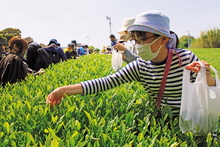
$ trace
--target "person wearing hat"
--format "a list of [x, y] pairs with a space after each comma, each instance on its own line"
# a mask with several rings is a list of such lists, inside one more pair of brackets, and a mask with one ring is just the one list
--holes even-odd
[[76, 40], [72, 40], [71, 43], [72, 43], [76, 46], [75, 47], [77, 46], [77, 41]]
[[66, 55], [67, 59], [71, 59], [73, 57], [71, 55], [75, 46], [75, 44], [71, 43], [69, 43], [68, 46], [69, 47], [67, 47], [63, 50], [65, 55]]
[[131, 35], [127, 30], [127, 28], [134, 23], [135, 19], [135, 17], [130, 17], [125, 19], [124, 20], [122, 26], [122, 28], [117, 32], [120, 34], [120, 38], [118, 43], [115, 46], [114, 44], [114, 48], [119, 49], [117, 50], [121, 51], [122, 55], [122, 59], [127, 63], [128, 63], [137, 59], [138, 55], [137, 57], [137, 52], [134, 45], [132, 46], [132, 50], [129, 50], [124, 44], [124, 42], [130, 41], [132, 38], [131, 39]]
[[8, 45], [10, 50], [8, 54], [0, 61], [0, 85], [3, 86], [4, 86], [8, 83], [12, 84], [20, 81], [24, 80], [28, 73], [33, 73], [34, 75], [39, 74], [44, 72], [42, 69], [36, 72], [29, 68], [27, 64], [22, 59], [24, 55], [28, 48], [28, 43], [25, 39], [20, 37], [21, 36], [14, 36], [8, 41]]
[[[77, 54], [78, 46], [77, 45], [77, 41], [76, 40], [72, 40], [71, 43], [73, 43], [75, 45], [73, 51], [74, 49], [74, 60], [76, 58]], [[75, 54], [76, 52], [76, 56]]]
[[63, 61], [67, 60], [67, 58], [63, 51], [63, 50], [59, 45], [61, 44], [55, 39], [51, 39], [48, 44], [48, 46], [44, 48], [48, 53], [51, 57], [52, 59], [52, 61], [54, 64], [60, 62], [61, 60]]
[[[128, 17], [130, 18], [126, 18], [123, 22], [122, 27], [119, 31], [120, 36], [119, 44], [118, 42], [115, 46], [114, 44], [114, 48], [118, 49], [123, 55], [123, 60], [127, 63], [129, 63], [136, 60], [139, 56], [137, 55], [137, 51], [135, 47], [135, 45], [133, 42], [132, 50], [130, 50], [122, 43], [120, 41], [127, 42], [128, 40], [132, 43], [133, 41], [131, 37], [131, 34], [127, 31], [128, 27], [134, 23], [135, 19], [134, 17]], [[178, 46], [179, 41], [178, 36], [174, 33], [176, 32], [170, 31], [171, 36], [172, 34], [172, 39], [169, 39], [169, 40], [166, 45], [169, 48], [177, 48]]]
[[[181, 99], [182, 91], [182, 86], [183, 70], [185, 66], [189, 66], [191, 70], [199, 69], [200, 67], [193, 65], [194, 61], [198, 61], [199, 60], [195, 54], [192, 51], [184, 49], [176, 49], [176, 48], [172, 50], [166, 46], [167, 42], [171, 39], [173, 39], [170, 33], [170, 21], [168, 17], [164, 14], [159, 11], [153, 10], [149, 11], [146, 11], [137, 15], [134, 23], [127, 29], [131, 34], [133, 40], [138, 51], [138, 56], [142, 57], [128, 64], [120, 70], [113, 74], [102, 78], [81, 82], [79, 84], [71, 85], [60, 87], [51, 92], [48, 96], [46, 102], [53, 106], [60, 103], [62, 99], [66, 96], [79, 94], [88, 95], [114, 88], [122, 84], [134, 81], [138, 81], [145, 87], [146, 91], [151, 98], [150, 100], [158, 107], [170, 106], [172, 112], [174, 117], [178, 117], [180, 110]], [[167, 76], [161, 101], [158, 102], [158, 94], [160, 90], [160, 82], [161, 84], [165, 68], [167, 64], [171, 64], [169, 72]], [[215, 81], [209, 72], [210, 70], [209, 64], [204, 61], [203, 62], [206, 67], [207, 71], [207, 83], [210, 87], [215, 85]], [[192, 81], [196, 79], [196, 74], [194, 71], [191, 76]], [[167, 62], [168, 56], [173, 55], [171, 63]]]
[[127, 30], [128, 27], [134, 23], [135, 19], [135, 17], [127, 17], [129, 18], [125, 18], [123, 22], [122, 27], [118, 32], [120, 35], [120, 40], [118, 41], [122, 40], [120, 41], [125, 41], [126, 42], [130, 40], [131, 39], [131, 35]]

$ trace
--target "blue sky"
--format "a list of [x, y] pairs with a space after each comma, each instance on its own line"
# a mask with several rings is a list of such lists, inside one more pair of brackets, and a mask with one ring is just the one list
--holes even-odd
[[81, 43], [92, 45], [101, 49], [102, 47], [110, 44], [109, 37], [110, 33], [109, 22], [106, 18], [108, 15], [111, 19], [111, 33], [115, 35], [118, 39], [118, 31], [121, 27], [124, 18], [131, 17], [135, 17], [140, 13], [149, 10], [158, 10], [167, 15], [170, 19], [170, 26], [171, 30], [175, 31], [179, 37], [184, 35], [188, 35], [188, 32], [193, 36], [197, 38], [200, 34], [201, 31], [205, 31], [216, 27], [220, 28], [220, 0], [150, 0], [152, 1], [146, 0], [63, 0], [59, 1], [51, 0], [0, 0], [0, 12], [1, 16], [0, 31], [8, 27], [17, 28], [21, 30], [24, 38], [29, 36], [33, 37], [35, 41], [39, 43], [48, 44], [49, 40], [55, 38], [61, 43], [61, 46], [65, 46], [72, 40], [76, 40]]

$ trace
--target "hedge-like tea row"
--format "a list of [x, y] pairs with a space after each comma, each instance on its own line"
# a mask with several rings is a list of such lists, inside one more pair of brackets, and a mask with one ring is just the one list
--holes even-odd
[[50, 146], [54, 147], [81, 146], [91, 147], [94, 146], [98, 147], [131, 146], [156, 146], [171, 147], [179, 146], [183, 147], [188, 146], [197, 146], [197, 144], [201, 144], [209, 146], [217, 146], [217, 142], [212, 140], [211, 133], [204, 138], [196, 137], [190, 133], [183, 135], [179, 128], [177, 119], [172, 119], [169, 107], [165, 107], [162, 114], [158, 112], [149, 100], [148, 96], [144, 89], [140, 84], [135, 82], [125, 84], [105, 92], [100, 93], [87, 96], [76, 95], [65, 98], [60, 105], [51, 108], [45, 102], [47, 96], [51, 91], [60, 86], [78, 83], [82, 81], [106, 76], [110, 74], [114, 73], [111, 67], [111, 55], [100, 55], [96, 54], [83, 56], [76, 60], [71, 60], [54, 65], [42, 75], [38, 76], [28, 76], [25, 81], [11, 85], [6, 86], [4, 89], [0, 87], [0, 107], [1, 111], [0, 122], [0, 146]]

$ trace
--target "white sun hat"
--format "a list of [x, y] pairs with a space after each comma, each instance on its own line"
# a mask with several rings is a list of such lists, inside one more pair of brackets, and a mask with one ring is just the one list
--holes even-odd
[[120, 34], [124, 34], [124, 31], [127, 31], [127, 28], [134, 23], [135, 19], [135, 17], [130, 17], [125, 19], [124, 20], [122, 26], [122, 28], [117, 32]]

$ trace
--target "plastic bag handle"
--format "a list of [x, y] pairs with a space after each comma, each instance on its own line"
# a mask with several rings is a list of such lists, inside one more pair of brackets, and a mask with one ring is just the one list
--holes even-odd
[[198, 61], [198, 63], [199, 63], [201, 67], [196, 78], [195, 82], [207, 81], [206, 74], [206, 67], [205, 66], [202, 62]]
[[218, 73], [216, 69], [210, 65], [210, 67], [215, 74], [216, 87], [217, 86], [219, 86], [219, 80]]
[[[196, 76], [196, 81], [194, 82], [198, 82], [204, 80], [202, 81], [207, 81], [206, 74], [206, 68], [204, 64], [200, 61], [197, 62], [200, 64], [201, 68], [199, 72], [198, 73], [197, 78]], [[218, 73], [216, 69], [210, 65], [210, 67], [215, 74], [216, 84], [216, 86], [219, 86], [219, 80]], [[190, 76], [189, 75], [190, 71], [184, 68], [184, 71], [187, 72], [187, 76], [186, 76], [182, 79], [186, 79], [189, 83], [189, 78]]]

